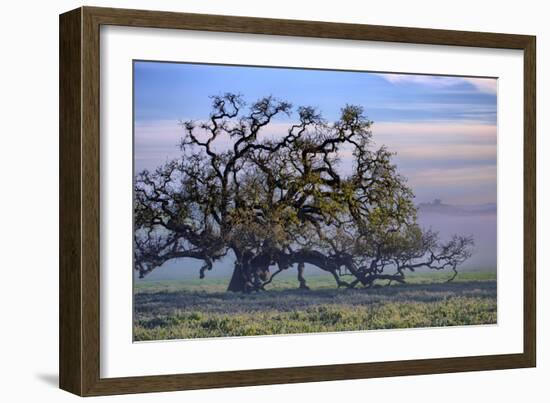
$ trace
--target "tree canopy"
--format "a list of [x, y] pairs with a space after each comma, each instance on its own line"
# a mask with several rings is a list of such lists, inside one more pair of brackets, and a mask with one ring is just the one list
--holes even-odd
[[[406, 272], [424, 267], [435, 270], [449, 269], [456, 276], [458, 266], [472, 255], [473, 238], [457, 234], [444, 243], [435, 231], [422, 229], [417, 222], [414, 194], [391, 160], [393, 155], [386, 147], [374, 147], [372, 125], [360, 106], [346, 105], [335, 122], [325, 121], [316, 109], [308, 106], [293, 109], [291, 104], [268, 96], [247, 107], [241, 95], [229, 94], [212, 97], [212, 111], [208, 120], [182, 122], [181, 156], [152, 171], [144, 171], [135, 176], [134, 235], [134, 269], [143, 277], [170, 259], [193, 258], [203, 262], [198, 275], [203, 278], [215, 262], [229, 255], [234, 257], [234, 271], [228, 287], [232, 292], [262, 290], [279, 272], [297, 266], [300, 288], [308, 288], [302, 271], [307, 263], [332, 274], [338, 287], [373, 286], [377, 280], [404, 282]], [[268, 129], [278, 117], [291, 122], [280, 135], [268, 134]], [[342, 164], [342, 156], [353, 163]]]

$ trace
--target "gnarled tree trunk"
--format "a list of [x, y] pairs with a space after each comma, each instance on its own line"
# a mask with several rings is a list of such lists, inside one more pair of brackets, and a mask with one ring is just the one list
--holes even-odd
[[247, 289], [247, 283], [242, 263], [238, 262], [235, 262], [233, 273], [227, 289], [227, 291], [236, 292], [245, 292]]

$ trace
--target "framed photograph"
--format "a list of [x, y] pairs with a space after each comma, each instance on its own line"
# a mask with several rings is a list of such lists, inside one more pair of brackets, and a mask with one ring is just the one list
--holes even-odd
[[535, 151], [535, 36], [83, 7], [60, 15], [60, 388], [84, 396], [532, 367], [536, 364], [535, 283], [536, 192]]

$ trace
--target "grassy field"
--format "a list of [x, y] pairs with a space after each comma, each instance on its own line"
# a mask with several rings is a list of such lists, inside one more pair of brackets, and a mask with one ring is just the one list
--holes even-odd
[[134, 300], [135, 316], [134, 333], [136, 341], [233, 336], [241, 336], [380, 329], [451, 326], [496, 323], [497, 308], [496, 295], [496, 273], [487, 271], [461, 273], [452, 283], [446, 283], [449, 273], [421, 273], [408, 276], [408, 284], [368, 289], [335, 289], [333, 278], [325, 276], [308, 276], [309, 291], [297, 290], [297, 280], [293, 277], [277, 278], [267, 291], [245, 295], [225, 292], [228, 279], [217, 279], [170, 281], [136, 281]]

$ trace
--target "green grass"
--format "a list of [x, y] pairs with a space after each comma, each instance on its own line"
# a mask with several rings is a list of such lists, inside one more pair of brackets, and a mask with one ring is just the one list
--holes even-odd
[[[151, 292], [181, 292], [185, 291], [206, 292], [225, 292], [228, 284], [228, 279], [224, 278], [207, 278], [203, 279], [193, 278], [195, 279], [175, 280], [136, 280], [134, 287], [136, 293]], [[407, 284], [423, 284], [445, 282], [452, 276], [447, 272], [426, 272], [422, 273], [411, 273], [406, 276]], [[486, 271], [474, 271], [460, 272], [452, 282], [492, 281], [496, 281], [496, 272], [488, 270]], [[306, 278], [308, 286], [312, 289], [335, 289], [335, 282], [331, 275], [313, 275]], [[276, 277], [273, 282], [267, 286], [267, 290], [283, 290], [296, 288], [298, 283], [295, 277], [291, 276], [284, 277]], [[393, 286], [402, 286], [394, 282]], [[379, 284], [385, 284], [388, 282], [382, 282]]]
[[336, 289], [332, 278], [325, 276], [308, 276], [310, 291], [298, 290], [296, 278], [287, 277], [277, 278], [267, 291], [245, 295], [225, 292], [227, 279], [184, 280], [180, 281], [136, 281], [134, 305], [135, 309], [134, 337], [136, 341], [194, 338], [262, 335], [383, 329], [489, 324], [496, 323], [496, 272], [462, 272], [452, 283], [446, 283], [449, 273], [415, 273], [407, 278], [409, 284], [367, 289]]

